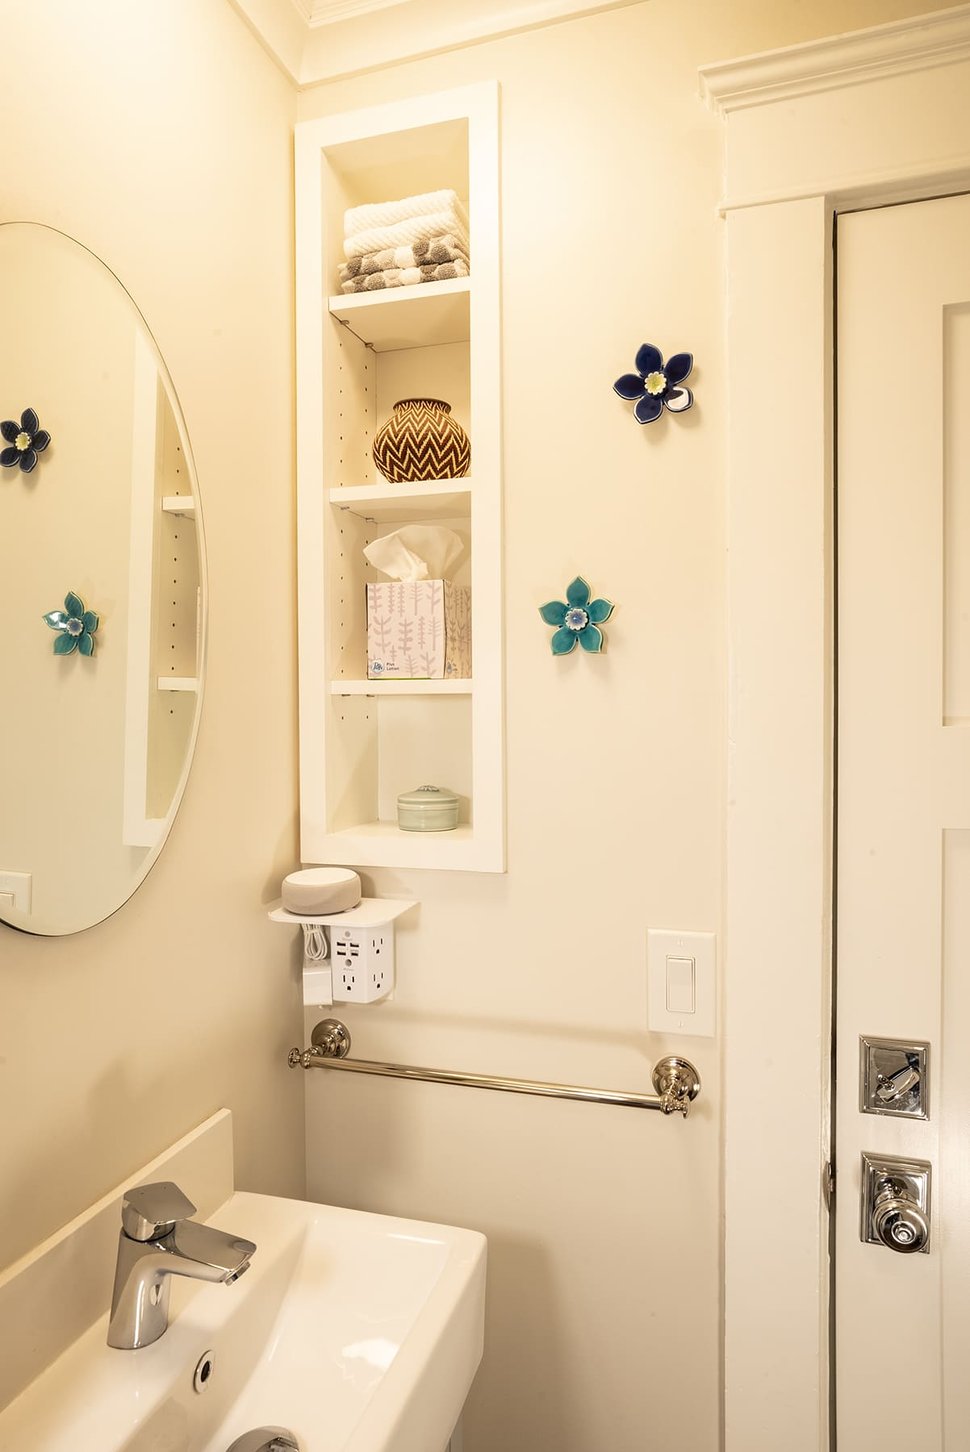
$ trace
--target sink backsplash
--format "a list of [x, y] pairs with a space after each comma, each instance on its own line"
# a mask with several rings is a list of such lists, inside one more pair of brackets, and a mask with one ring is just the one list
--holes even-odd
[[196, 1205], [200, 1220], [212, 1215], [234, 1192], [232, 1113], [222, 1109], [149, 1163], [132, 1171], [116, 1188], [0, 1274], [0, 1333], [5, 1349], [0, 1364], [0, 1410], [16, 1397], [36, 1376], [109, 1309], [121, 1216], [122, 1191], [133, 1185], [158, 1180], [174, 1180]]

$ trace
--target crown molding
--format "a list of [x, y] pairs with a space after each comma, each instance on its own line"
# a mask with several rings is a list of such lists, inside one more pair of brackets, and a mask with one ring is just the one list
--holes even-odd
[[351, 76], [519, 32], [634, 4], [641, 0], [458, 0], [351, 0], [227, 0], [298, 88]]
[[316, 28], [350, 19], [376, 11], [382, 11], [408, 2], [408, 0], [293, 0], [306, 14], [310, 28]]
[[309, 12], [310, 0], [228, 0], [229, 4], [255, 36], [272, 59], [292, 82], [298, 83], [304, 48], [309, 30]]
[[699, 72], [701, 95], [712, 109], [722, 115], [734, 111], [958, 62], [970, 56], [970, 3], [863, 30], [702, 67]]

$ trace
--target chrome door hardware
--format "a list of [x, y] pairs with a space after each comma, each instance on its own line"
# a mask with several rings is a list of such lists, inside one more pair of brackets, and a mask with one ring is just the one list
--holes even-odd
[[882, 1246], [901, 1254], [928, 1253], [930, 1232], [930, 1187], [931, 1167], [928, 1162], [862, 1153], [861, 1238], [864, 1242]]
[[862, 1036], [860, 1040], [860, 1111], [866, 1113], [907, 1117], [926, 1120], [929, 1116], [928, 1043], [903, 1041]]

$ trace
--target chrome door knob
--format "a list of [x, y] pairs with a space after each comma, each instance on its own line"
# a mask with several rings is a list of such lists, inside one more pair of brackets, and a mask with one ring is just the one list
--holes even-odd
[[899, 1182], [887, 1181], [877, 1196], [872, 1211], [872, 1227], [880, 1242], [889, 1249], [902, 1254], [918, 1252], [924, 1249], [929, 1239], [929, 1223], [927, 1217], [916, 1201]]

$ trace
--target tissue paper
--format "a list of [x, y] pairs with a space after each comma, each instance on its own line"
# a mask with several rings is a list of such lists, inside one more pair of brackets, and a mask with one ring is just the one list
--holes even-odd
[[447, 578], [464, 550], [464, 543], [456, 532], [443, 526], [421, 525], [409, 525], [376, 540], [364, 548], [364, 554], [368, 561], [392, 580], [401, 581], [443, 580]]
[[445, 578], [463, 552], [464, 544], [459, 534], [442, 526], [410, 525], [372, 542], [363, 552], [370, 562], [392, 580], [367, 585], [367, 673], [369, 679], [465, 679], [471, 677], [470, 590]]

